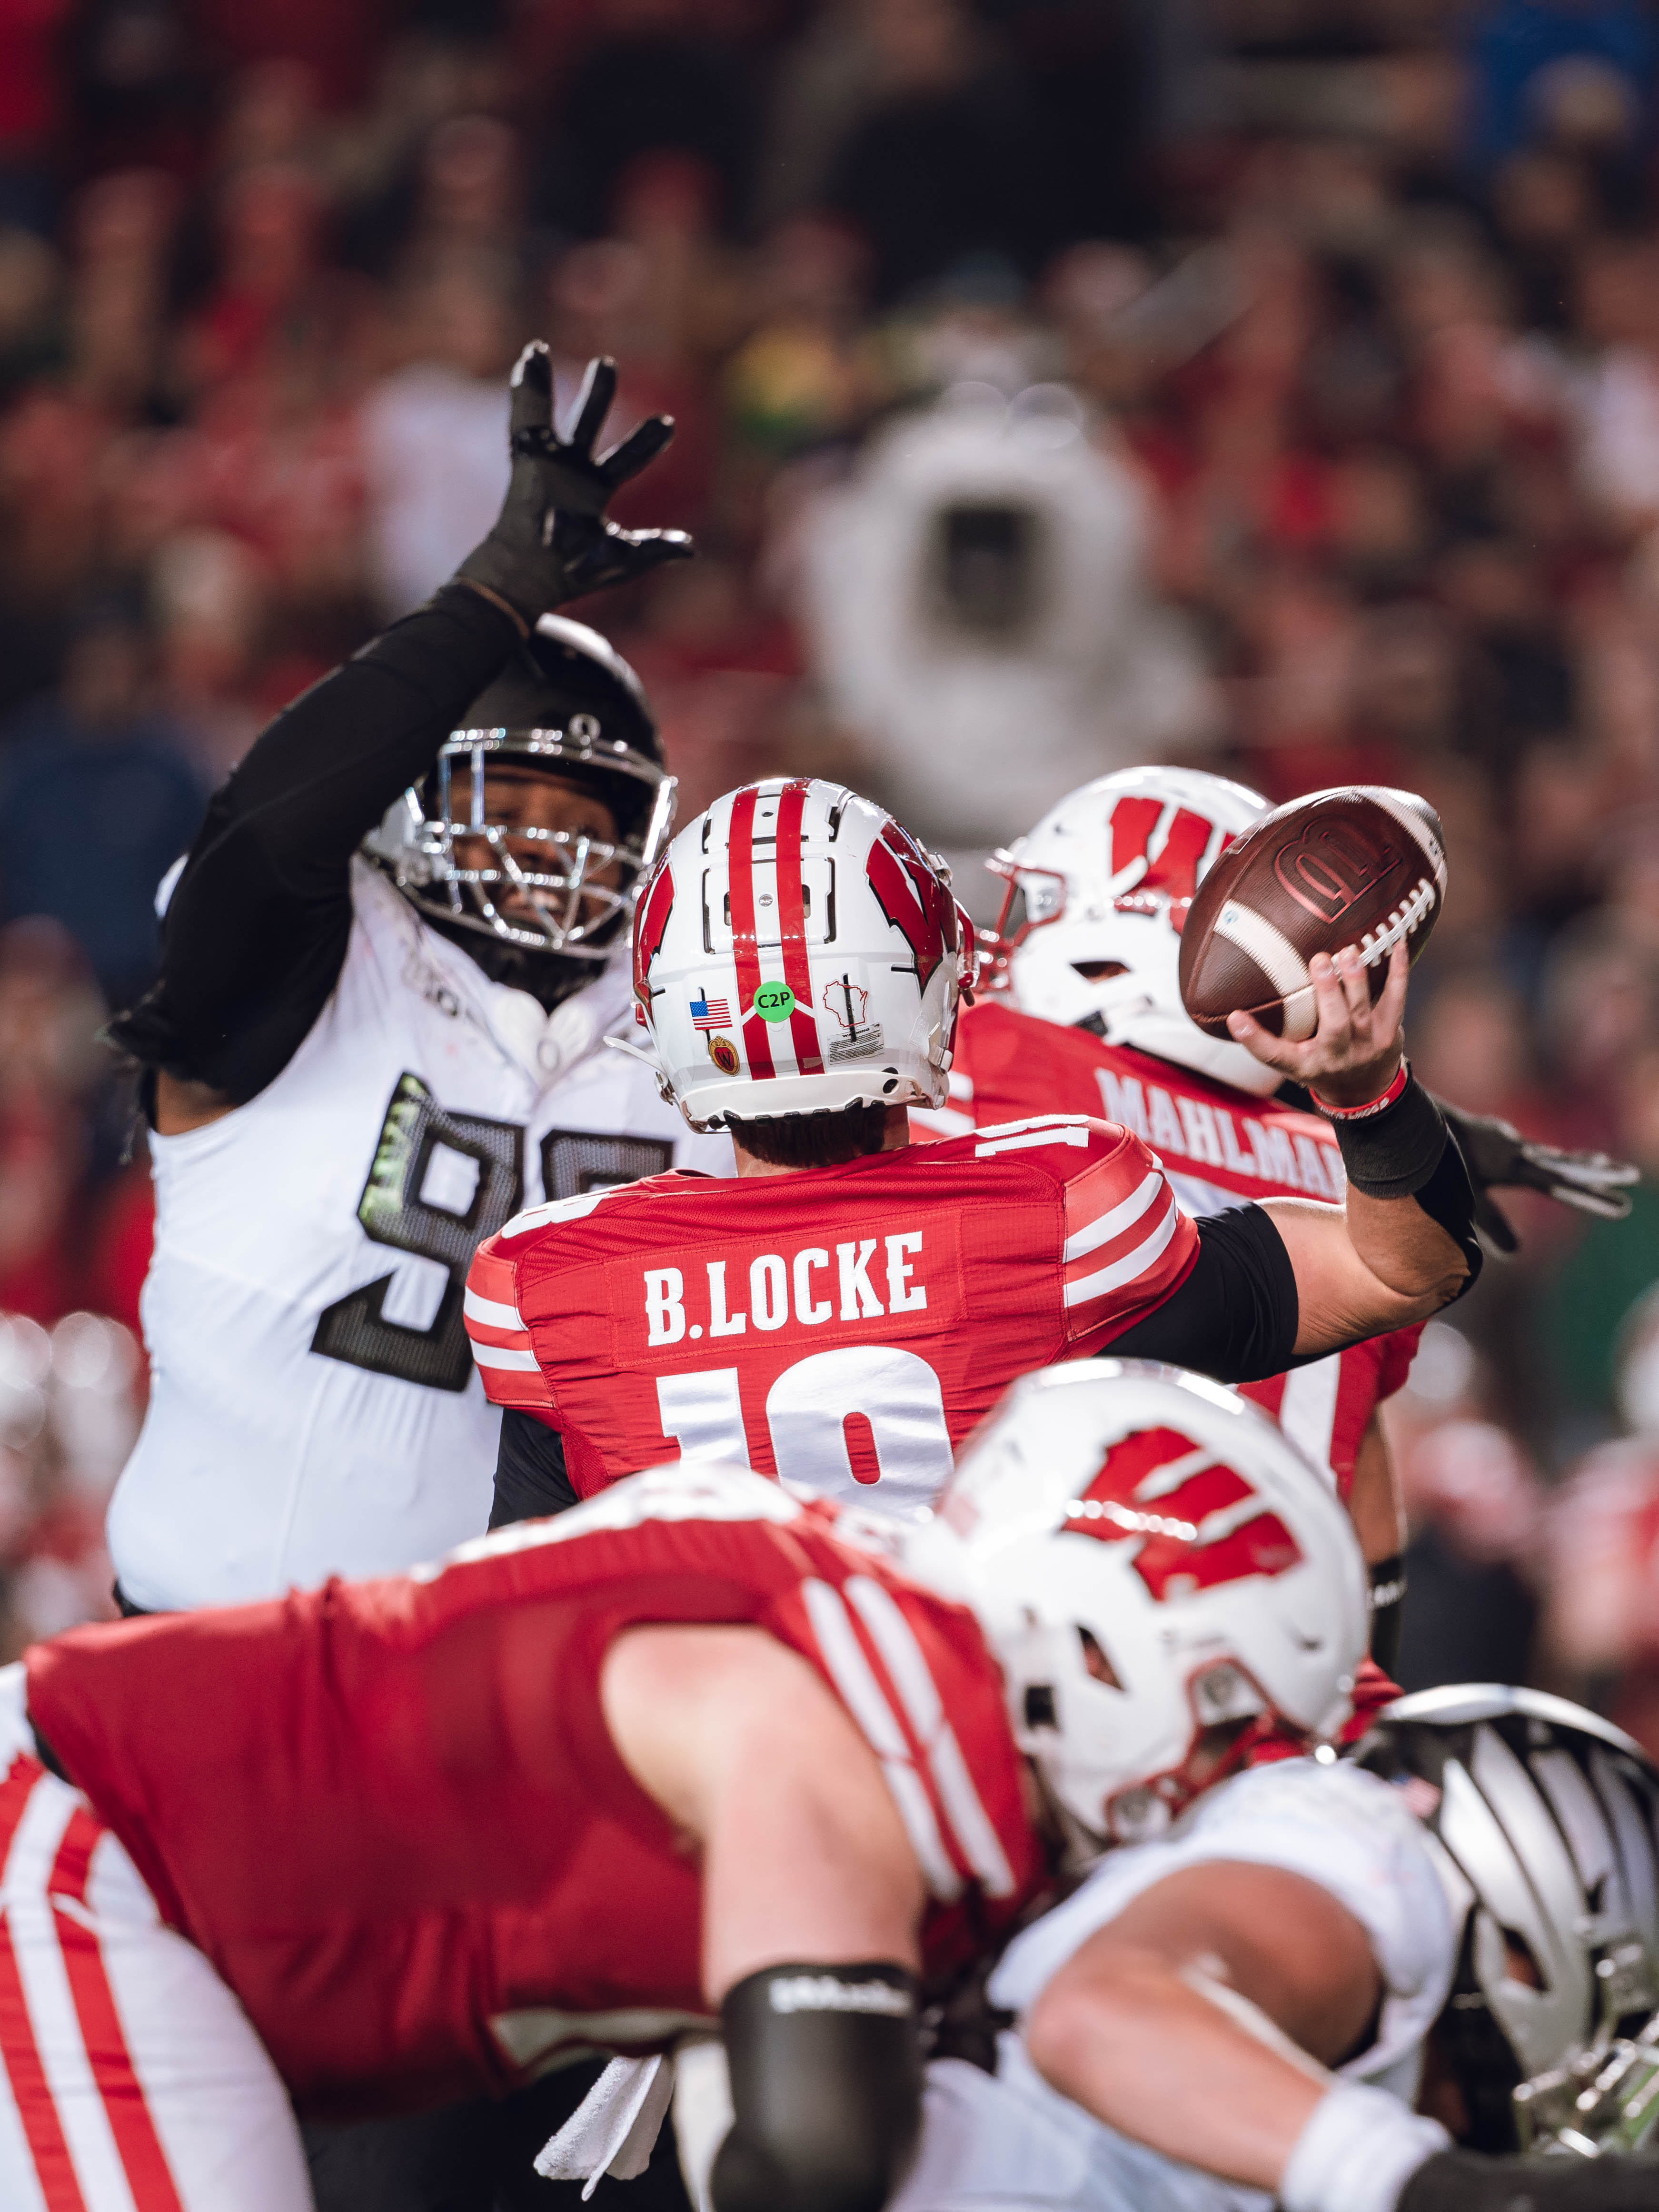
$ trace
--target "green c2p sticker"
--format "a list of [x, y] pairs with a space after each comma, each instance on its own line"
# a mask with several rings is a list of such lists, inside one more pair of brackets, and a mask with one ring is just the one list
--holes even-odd
[[769, 1023], [780, 1023], [787, 1019], [796, 1006], [795, 994], [787, 982], [766, 981], [757, 989], [752, 1002], [755, 1012]]

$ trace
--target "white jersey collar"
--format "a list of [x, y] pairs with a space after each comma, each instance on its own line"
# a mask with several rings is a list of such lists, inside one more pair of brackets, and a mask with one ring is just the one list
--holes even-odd
[[395, 917], [409, 952], [403, 976], [409, 987], [459, 1016], [488, 1037], [500, 1053], [529, 1078], [538, 1093], [545, 1091], [597, 1049], [606, 1033], [623, 1027], [631, 996], [630, 962], [626, 940], [590, 981], [548, 1014], [532, 994], [490, 978], [467, 952], [425, 921], [375, 866], [360, 860], [355, 864], [356, 896], [377, 902]]

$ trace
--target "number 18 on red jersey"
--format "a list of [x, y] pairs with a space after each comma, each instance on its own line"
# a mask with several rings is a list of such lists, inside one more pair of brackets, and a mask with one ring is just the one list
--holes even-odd
[[787, 1479], [792, 1489], [902, 1508], [928, 1504], [951, 1469], [954, 1449], [1015, 1376], [1054, 1359], [1098, 1352], [1170, 1294], [1192, 1264], [1196, 1235], [1150, 1152], [1130, 1133], [1096, 1121], [1052, 1119], [797, 1175], [717, 1183], [692, 1175], [668, 1175], [512, 1222], [475, 1261], [466, 1305], [476, 1357], [492, 1398], [535, 1413], [562, 1431], [571, 1478], [580, 1494], [673, 1455], [731, 1459]]

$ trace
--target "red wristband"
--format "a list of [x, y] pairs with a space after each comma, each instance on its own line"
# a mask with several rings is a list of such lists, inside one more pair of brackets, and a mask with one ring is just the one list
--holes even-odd
[[1334, 1121], [1352, 1121], [1372, 1117], [1383, 1112], [1401, 1096], [1410, 1079], [1409, 1063], [1403, 1056], [1395, 1078], [1384, 1093], [1370, 1102], [1351, 1107], [1344, 1107], [1330, 1104], [1310, 1091], [1313, 1102], [1321, 1113]]

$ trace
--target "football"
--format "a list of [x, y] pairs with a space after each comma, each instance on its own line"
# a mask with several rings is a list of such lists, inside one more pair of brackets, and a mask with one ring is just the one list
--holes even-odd
[[1194, 897], [1183, 928], [1178, 971], [1182, 1000], [1190, 1018], [1210, 1036], [1226, 1038], [1228, 1014], [1245, 1010], [1273, 1034], [1298, 1042], [1312, 1035], [1317, 1020], [1308, 963], [1313, 954], [1357, 945], [1368, 968], [1373, 1002], [1385, 987], [1390, 949], [1403, 938], [1413, 963], [1427, 942], [1444, 899], [1447, 875], [1442, 827], [1433, 808], [1415, 793], [1380, 787], [1349, 787], [1304, 796], [1263, 816], [1218, 856]]

